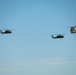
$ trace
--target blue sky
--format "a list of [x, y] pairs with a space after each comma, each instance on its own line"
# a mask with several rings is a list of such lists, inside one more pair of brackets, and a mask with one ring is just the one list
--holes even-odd
[[[76, 34], [70, 34], [70, 29], [63, 26], [72, 26], [76, 25], [76, 1], [74, 0], [6, 0], [0, 0], [0, 29], [15, 29], [11, 32], [14, 32], [10, 35], [0, 35], [0, 74], [3, 75], [76, 75], [76, 45], [75, 47], [76, 41]], [[55, 40], [51, 38], [52, 33], [53, 34], [64, 34], [65, 38], [63, 39], [57, 39]]]

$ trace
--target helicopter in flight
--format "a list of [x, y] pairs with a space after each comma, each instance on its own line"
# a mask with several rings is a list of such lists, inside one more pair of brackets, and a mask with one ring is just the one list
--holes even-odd
[[64, 27], [70, 28], [70, 32], [71, 34], [75, 34], [76, 32], [76, 26], [66, 26]]
[[73, 32], [75, 35], [76, 31], [76, 26], [73, 26], [71, 27], [70, 28], [71, 35]]
[[13, 32], [9, 29], [2, 29], [1, 31], [0, 29], [0, 33], [3, 34], [11, 34]]
[[58, 34], [55, 36], [51, 35], [53, 39], [56, 39], [61, 38], [59, 39], [64, 38], [64, 36], [60, 34]]

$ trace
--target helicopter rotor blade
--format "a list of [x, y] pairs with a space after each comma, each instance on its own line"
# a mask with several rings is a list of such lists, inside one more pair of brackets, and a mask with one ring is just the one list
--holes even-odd
[[65, 34], [54, 34], [57, 35], [67, 35]]
[[68, 28], [73, 27], [71, 26], [62, 26]]
[[76, 25], [74, 26], [62, 26], [67, 28], [76, 27]]
[[74, 27], [76, 27], [75, 25]]
[[1, 30], [15, 30], [13, 29], [0, 29]]

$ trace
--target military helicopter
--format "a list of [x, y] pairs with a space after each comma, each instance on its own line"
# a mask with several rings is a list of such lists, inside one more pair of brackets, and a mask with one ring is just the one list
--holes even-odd
[[75, 35], [76, 31], [76, 26], [63, 26], [69, 28], [70, 28], [70, 33], [73, 34], [74, 33]]
[[72, 35], [73, 32], [75, 35], [76, 31], [76, 26], [72, 26], [74, 27], [70, 27], [70, 31]]
[[9, 29], [2, 29], [1, 31], [0, 29], [0, 33], [3, 34], [11, 34], [13, 32]]
[[51, 35], [53, 39], [64, 38], [64, 36], [60, 34], [58, 34], [55, 36]]

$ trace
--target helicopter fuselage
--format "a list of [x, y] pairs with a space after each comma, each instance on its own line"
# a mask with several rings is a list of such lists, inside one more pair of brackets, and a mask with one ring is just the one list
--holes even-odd
[[1, 34], [11, 34], [13, 32], [9, 30], [7, 30], [3, 32], [1, 31], [3, 30], [0, 30]]
[[59, 38], [64, 38], [64, 36], [62, 35], [58, 35], [54, 37], [52, 34], [52, 38], [56, 39]]
[[75, 34], [76, 33], [76, 29], [73, 27], [71, 27], [70, 30], [70, 32]]

